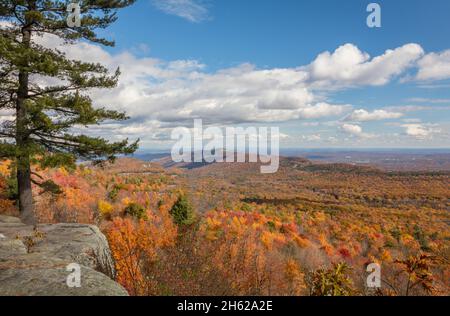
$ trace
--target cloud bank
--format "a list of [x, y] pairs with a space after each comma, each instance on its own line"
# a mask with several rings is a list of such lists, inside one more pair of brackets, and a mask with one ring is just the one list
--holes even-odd
[[[348, 134], [364, 138], [372, 135], [364, 133], [360, 123], [365, 122], [401, 118], [406, 111], [399, 109], [378, 109], [370, 111], [363, 109], [353, 109], [352, 105], [333, 102], [325, 91], [333, 92], [357, 87], [385, 85], [399, 78], [407, 72], [417, 68], [417, 79], [438, 79], [450, 77], [445, 67], [449, 52], [425, 54], [420, 45], [413, 43], [389, 50], [372, 58], [353, 44], [342, 45], [332, 52], [321, 52], [310, 64], [289, 68], [260, 69], [253, 64], [243, 64], [208, 73], [206, 66], [195, 60], [181, 60], [169, 61], [148, 57], [137, 57], [128, 51], [113, 55], [99, 46], [83, 42], [68, 46], [51, 36], [45, 36], [37, 39], [44, 46], [58, 48], [66, 53], [69, 58], [92, 62], [98, 62], [106, 66], [112, 71], [120, 66], [122, 74], [117, 88], [110, 90], [92, 91], [91, 95], [96, 105], [126, 111], [132, 119], [123, 123], [114, 123], [88, 129], [95, 133], [120, 138], [126, 136], [143, 138], [144, 142], [168, 140], [168, 130], [175, 126], [190, 126], [195, 118], [200, 118], [208, 125], [225, 125], [249, 123], [262, 124], [310, 119], [343, 120], [354, 123], [335, 124], [335, 127]], [[412, 137], [426, 137], [433, 134], [428, 128], [418, 124], [403, 124], [405, 134]], [[184, 4], [190, 9], [192, 1], [173, 0], [169, 4]]]

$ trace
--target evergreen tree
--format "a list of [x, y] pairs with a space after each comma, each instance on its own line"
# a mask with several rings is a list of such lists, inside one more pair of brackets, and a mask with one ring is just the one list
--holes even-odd
[[175, 203], [172, 207], [170, 211], [170, 213], [173, 218], [174, 222], [178, 225], [189, 225], [193, 223], [195, 219], [193, 208], [192, 206], [185, 195], [180, 195]]
[[[111, 76], [105, 66], [98, 64], [70, 60], [60, 51], [42, 46], [35, 40], [40, 36], [52, 34], [69, 44], [82, 40], [112, 47], [115, 43], [97, 36], [96, 30], [105, 28], [115, 21], [117, 10], [131, 5], [135, 0], [80, 0], [81, 16], [80, 26], [69, 27], [67, 22], [69, 13], [66, 7], [72, 2], [68, 0], [0, 0], [0, 110], [10, 112], [14, 119], [3, 122], [0, 127], [0, 157], [13, 159], [16, 163], [19, 206], [22, 217], [26, 222], [34, 222], [34, 214], [32, 194], [32, 182], [44, 186], [49, 183], [39, 183], [39, 176], [31, 172], [30, 165], [36, 164], [42, 167], [73, 166], [78, 157], [100, 162], [107, 160], [112, 161], [117, 154], [129, 154], [137, 150], [137, 142], [129, 143], [127, 139], [119, 142], [110, 142], [101, 138], [88, 136], [73, 132], [73, 126], [86, 126], [110, 120], [123, 120], [128, 119], [124, 113], [94, 107], [86, 92], [93, 88], [112, 88], [118, 83], [119, 69]], [[52, 78], [58, 84], [50, 85], [39, 84], [43, 78]]]

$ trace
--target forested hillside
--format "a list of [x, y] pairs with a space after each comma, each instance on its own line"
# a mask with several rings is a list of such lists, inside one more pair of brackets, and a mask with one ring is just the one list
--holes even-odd
[[[38, 170], [44, 181], [58, 185], [50, 188], [35, 188], [37, 218], [43, 223], [72, 222], [97, 224], [107, 236], [116, 262], [118, 281], [133, 295], [445, 295], [449, 294], [448, 280], [450, 276], [449, 253], [450, 196], [448, 172], [408, 172], [386, 173], [374, 168], [337, 164], [316, 164], [301, 158], [282, 158], [279, 172], [273, 175], [261, 175], [257, 164], [212, 164], [190, 169], [175, 167], [165, 169], [159, 164], [126, 158], [105, 167], [82, 164], [73, 170], [63, 168]], [[2, 161], [0, 169], [0, 214], [17, 215], [17, 189], [9, 161]], [[366, 266], [374, 262], [382, 265], [382, 286], [379, 290], [366, 288]]]

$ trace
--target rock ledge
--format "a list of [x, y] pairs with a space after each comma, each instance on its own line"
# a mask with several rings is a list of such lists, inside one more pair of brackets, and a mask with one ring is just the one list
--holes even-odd
[[[34, 227], [23, 224], [18, 218], [0, 215], [0, 295], [27, 296], [39, 295], [58, 296], [69, 296], [73, 295], [88, 296], [94, 295], [109, 296], [119, 296], [128, 295], [125, 289], [113, 280], [115, 276], [114, 265], [107, 240], [96, 226], [80, 224], [41, 224]], [[73, 263], [79, 264], [81, 269], [81, 287], [69, 287], [66, 282], [68, 277], [72, 271], [67, 271], [67, 266]]]

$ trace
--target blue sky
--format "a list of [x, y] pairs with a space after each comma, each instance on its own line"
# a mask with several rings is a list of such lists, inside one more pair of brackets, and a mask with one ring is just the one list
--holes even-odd
[[450, 147], [450, 0], [402, 0], [376, 1], [381, 7], [381, 28], [369, 28], [366, 23], [368, 1], [362, 0], [215, 0], [138, 0], [136, 4], [119, 12], [119, 21], [102, 33], [116, 40], [115, 48], [102, 48], [86, 43], [70, 52], [74, 57], [106, 63], [110, 67], [120, 66], [123, 74], [119, 87], [114, 91], [94, 94], [94, 101], [129, 112], [131, 120], [123, 125], [112, 125], [96, 132], [115, 137], [141, 137], [143, 149], [170, 147], [170, 130], [177, 126], [190, 126], [195, 118], [202, 118], [205, 124], [220, 126], [279, 126], [283, 134], [282, 147], [403, 147]]
[[317, 0], [313, 1], [297, 0], [237, 0], [191, 1], [202, 5], [208, 13], [194, 23], [175, 15], [165, 14], [153, 5], [156, 1], [148, 0], [138, 0], [136, 4], [120, 12], [120, 19], [110, 29], [117, 42], [116, 50], [121, 50], [144, 43], [150, 47], [152, 56], [168, 60], [185, 59], [195, 59], [207, 64], [209, 69], [213, 70], [245, 62], [250, 62], [261, 67], [292, 67], [308, 63], [324, 50], [331, 50], [345, 43], [353, 43], [373, 55], [382, 54], [388, 47], [397, 47], [409, 42], [418, 42], [426, 51], [439, 51], [448, 49], [450, 24], [450, 2], [446, 0], [410, 0], [378, 1], [382, 8], [382, 27], [378, 29], [371, 29], [366, 26], [366, 6], [371, 1], [359, 0]]

